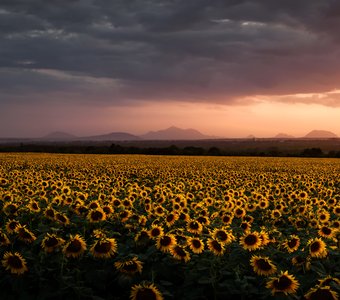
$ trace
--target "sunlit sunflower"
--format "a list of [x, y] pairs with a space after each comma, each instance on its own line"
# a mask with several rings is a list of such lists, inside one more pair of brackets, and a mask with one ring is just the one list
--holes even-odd
[[33, 212], [37, 213], [41, 211], [41, 209], [38, 202], [33, 200], [31, 200], [27, 206], [31, 212]]
[[170, 250], [171, 255], [177, 260], [184, 261], [184, 262], [188, 262], [190, 259], [190, 255], [188, 251], [186, 251], [184, 247], [179, 245], [174, 245]]
[[177, 244], [177, 241], [175, 235], [171, 234], [165, 234], [157, 237], [156, 247], [163, 252], [168, 252], [173, 246]]
[[234, 216], [238, 218], [242, 218], [244, 215], [245, 217], [246, 211], [244, 208], [237, 206], [236, 208], [235, 206], [234, 212]]
[[340, 217], [340, 205], [338, 205], [333, 208], [333, 212], [336, 216]]
[[319, 235], [325, 238], [332, 239], [334, 238], [335, 234], [337, 231], [330, 227], [326, 226], [321, 226], [318, 232]]
[[19, 208], [17, 204], [13, 202], [7, 202], [4, 204], [2, 209], [4, 213], [8, 216], [16, 216], [17, 214], [18, 208]]
[[196, 254], [199, 254], [203, 252], [205, 247], [204, 243], [200, 238], [196, 237], [192, 237], [188, 239], [188, 245], [192, 252]]
[[293, 275], [288, 274], [288, 271], [283, 272], [282, 270], [280, 274], [280, 275], [276, 277], [271, 278], [267, 283], [266, 286], [268, 289], [271, 289], [272, 294], [279, 293], [284, 293], [285, 295], [290, 294], [295, 294], [299, 286], [299, 282], [297, 281]]
[[89, 251], [95, 258], [102, 258], [104, 259], [112, 257], [117, 251], [117, 243], [115, 239], [113, 238], [102, 238], [94, 242]]
[[25, 225], [18, 225], [15, 229], [15, 231], [18, 237], [18, 239], [26, 243], [31, 243], [36, 240], [36, 236], [29, 230], [27, 229]]
[[47, 234], [42, 241], [41, 244], [42, 249], [47, 253], [50, 253], [54, 251], [64, 244], [65, 241], [54, 234], [51, 234], [47, 233]]
[[150, 299], [155, 300], [163, 300], [163, 296], [162, 295], [158, 289], [154, 284], [142, 283], [143, 284], [139, 284], [132, 286], [130, 294], [130, 300], [146, 300]]
[[158, 225], [152, 225], [152, 227], [149, 231], [148, 234], [149, 232], [149, 237], [153, 239], [157, 239], [160, 236], [164, 234], [164, 231], [162, 227]]
[[259, 234], [261, 242], [261, 247], [263, 247], [267, 246], [270, 242], [271, 240], [268, 233], [264, 230], [261, 230]]
[[98, 222], [103, 221], [106, 219], [106, 214], [102, 208], [98, 207], [94, 209], [92, 209], [90, 210], [87, 216], [87, 220], [88, 219], [90, 223], [94, 223]]
[[202, 232], [203, 228], [202, 224], [195, 220], [191, 220], [187, 222], [187, 226], [186, 227], [188, 232], [195, 234], [200, 234]]
[[305, 299], [308, 300], [320, 300], [324, 299], [331, 300], [337, 300], [339, 299], [337, 293], [334, 291], [328, 286], [317, 286], [315, 287], [310, 289], [304, 296]]
[[12, 274], [16, 274], [19, 275], [24, 273], [28, 270], [25, 259], [17, 252], [14, 253], [10, 252], [6, 252], [3, 257], [2, 262], [3, 268], [4, 266], [6, 270], [9, 270]]
[[44, 216], [51, 220], [54, 220], [56, 212], [51, 206], [48, 206], [44, 211]]
[[328, 211], [324, 210], [320, 210], [317, 212], [318, 220], [322, 223], [326, 222], [330, 219], [330, 215]]
[[261, 247], [262, 243], [260, 236], [258, 232], [254, 231], [255, 232], [251, 232], [247, 233], [240, 237], [239, 244], [246, 250], [251, 251], [259, 249]]
[[165, 221], [167, 226], [170, 227], [178, 220], [179, 216], [177, 213], [172, 213], [174, 212], [170, 213], [165, 217]]
[[231, 224], [233, 220], [233, 216], [230, 214], [224, 213], [226, 214], [223, 214], [221, 218], [222, 222], [226, 225], [230, 225]]
[[76, 258], [82, 255], [87, 248], [86, 245], [86, 243], [82, 237], [78, 234], [74, 235], [76, 236], [71, 235], [69, 240], [65, 246], [63, 248], [63, 252], [66, 257], [71, 257]]
[[224, 254], [225, 250], [225, 244], [215, 239], [209, 238], [207, 241], [207, 246], [210, 251], [215, 255], [218, 256], [222, 256]]
[[223, 228], [216, 228], [212, 231], [211, 235], [213, 239], [216, 239], [221, 242], [225, 244], [230, 244], [233, 240], [234, 242], [235, 238], [233, 234], [229, 231]]
[[253, 268], [254, 272], [259, 275], [267, 276], [272, 275], [276, 272], [277, 268], [276, 267], [268, 257], [257, 256], [255, 255], [250, 259], [250, 263]]
[[117, 270], [127, 275], [131, 276], [136, 274], [137, 273], [142, 273], [143, 265], [143, 263], [137, 258], [139, 257], [133, 257], [133, 258], [122, 261], [118, 261], [114, 263], [115, 266]]
[[313, 238], [315, 239], [310, 239], [307, 244], [309, 247], [309, 252], [311, 257], [322, 258], [326, 257], [328, 253], [327, 251], [325, 242], [320, 238]]
[[299, 237], [295, 235], [291, 235], [289, 239], [285, 240], [282, 245], [283, 245], [284, 248], [290, 253], [294, 252], [299, 248], [300, 244], [300, 239]]

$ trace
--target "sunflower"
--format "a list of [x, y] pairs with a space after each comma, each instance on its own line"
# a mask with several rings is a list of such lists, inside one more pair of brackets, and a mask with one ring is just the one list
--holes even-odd
[[318, 220], [322, 223], [327, 222], [330, 218], [330, 213], [328, 211], [321, 209], [323, 210], [320, 210], [317, 212], [318, 216]]
[[157, 248], [163, 252], [168, 252], [173, 246], [177, 244], [177, 242], [176, 237], [172, 234], [166, 234], [158, 236], [156, 244]]
[[56, 212], [55, 216], [55, 220], [59, 223], [65, 226], [65, 225], [69, 225], [70, 224], [70, 220], [69, 219], [66, 215], [59, 212]]
[[170, 213], [165, 217], [165, 221], [167, 226], [170, 227], [176, 222], [176, 219], [177, 221], [179, 217], [177, 213], [172, 213], [174, 212]]
[[225, 250], [225, 244], [215, 239], [209, 238], [207, 242], [207, 246], [210, 251], [213, 252], [214, 255], [218, 256], [222, 256], [224, 254]]
[[36, 236], [29, 230], [27, 229], [25, 225], [18, 225], [15, 230], [16, 233], [18, 237], [18, 239], [26, 243], [31, 243], [36, 240]]
[[54, 220], [56, 212], [51, 206], [48, 206], [44, 211], [44, 213], [45, 217], [51, 220]]
[[0, 230], [0, 246], [6, 246], [10, 245], [10, 241], [5, 233]]
[[326, 226], [321, 226], [318, 232], [318, 234], [322, 237], [330, 239], [333, 239], [336, 232], [336, 230], [332, 230], [334, 229]]
[[337, 300], [339, 299], [337, 293], [334, 291], [328, 286], [316, 286], [308, 291], [304, 296], [305, 299], [308, 300], [317, 300], [322, 299], [333, 300]]
[[137, 259], [139, 258], [137, 257], [132, 257], [134, 258], [122, 261], [118, 261], [114, 263], [116, 269], [122, 273], [129, 275], [134, 275], [137, 273], [142, 273], [143, 265], [143, 263]]
[[5, 266], [6, 270], [9, 270], [12, 274], [16, 274], [19, 275], [24, 273], [28, 270], [25, 259], [17, 252], [14, 253], [10, 252], [6, 252], [3, 257], [2, 264], [4, 268]]
[[245, 216], [246, 214], [246, 210], [244, 208], [237, 206], [236, 208], [235, 206], [234, 212], [234, 216], [238, 218], [241, 218]]
[[63, 253], [64, 253], [66, 257], [71, 257], [76, 258], [83, 254], [86, 249], [87, 249], [86, 244], [86, 243], [82, 237], [78, 234], [74, 235], [76, 236], [71, 235], [69, 240], [63, 249]]
[[230, 232], [223, 228], [215, 228], [212, 233], [211, 235], [213, 239], [215, 239], [225, 244], [229, 244], [235, 239], [234, 235]]
[[272, 275], [275, 273], [276, 273], [277, 269], [276, 267], [268, 257], [257, 256], [255, 255], [251, 258], [250, 262], [253, 269], [256, 274], [265, 276]]
[[283, 247], [290, 253], [294, 252], [299, 248], [300, 244], [300, 239], [299, 237], [295, 235], [291, 235], [290, 238], [285, 241], [284, 240]]
[[200, 234], [202, 232], [203, 228], [202, 224], [199, 222], [195, 220], [191, 220], [187, 222], [187, 227], [186, 227], [188, 232], [195, 234]]
[[19, 208], [17, 204], [13, 202], [6, 202], [3, 207], [3, 209], [2, 209], [4, 213], [8, 216], [16, 216], [17, 214], [18, 208]]
[[293, 275], [288, 274], [288, 271], [283, 272], [282, 270], [280, 274], [280, 275], [276, 277], [271, 278], [267, 283], [266, 286], [268, 289], [271, 289], [273, 295], [278, 292], [281, 292], [285, 294], [285, 295], [290, 294], [294, 294], [298, 288], [299, 287], [299, 283], [295, 278]]
[[302, 267], [306, 269], [306, 270], [310, 270], [311, 265], [310, 260], [312, 259], [308, 256], [309, 257], [305, 258], [299, 255], [295, 256], [294, 256], [291, 261], [292, 261], [292, 265], [296, 267]]
[[90, 249], [90, 253], [96, 258], [109, 258], [114, 255], [117, 251], [117, 243], [115, 239], [113, 238], [106, 238], [106, 237], [98, 240], [94, 242], [94, 243]]
[[332, 283], [334, 283], [334, 284], [339, 286], [340, 288], [340, 279], [334, 277], [328, 276], [324, 278], [319, 280], [319, 285], [322, 286], [328, 286]]
[[163, 296], [162, 295], [156, 286], [152, 283], [151, 284], [145, 283], [141, 283], [143, 284], [139, 284], [132, 286], [130, 294], [130, 300], [144, 300], [148, 299], [159, 300], [163, 300]]
[[27, 206], [31, 212], [33, 212], [37, 213], [41, 211], [41, 207], [40, 209], [38, 202], [33, 200], [32, 201], [31, 200]]
[[190, 260], [190, 256], [189, 252], [187, 252], [183, 246], [178, 245], [174, 245], [174, 246], [170, 248], [170, 252], [172, 256], [176, 259], [181, 261], [188, 262]]
[[325, 242], [320, 238], [313, 238], [315, 239], [310, 239], [307, 243], [307, 244], [309, 247], [309, 252], [311, 257], [322, 258], [326, 257], [328, 253], [327, 251]]
[[47, 234], [43, 240], [42, 239], [41, 245], [42, 249], [47, 253], [51, 253], [52, 252], [61, 246], [65, 241], [61, 238], [57, 237], [55, 234], [51, 234], [47, 233]]
[[188, 239], [188, 243], [189, 247], [192, 251], [193, 253], [198, 254], [202, 253], [204, 251], [204, 247], [205, 247], [204, 243], [200, 238], [196, 237], [192, 237]]
[[152, 225], [152, 227], [149, 231], [148, 233], [149, 233], [150, 238], [155, 239], [159, 238], [158, 237], [163, 235], [164, 233], [164, 231], [162, 227], [157, 225]]
[[106, 214], [102, 208], [98, 207], [94, 209], [91, 209], [87, 216], [87, 220], [88, 219], [90, 223], [94, 223], [98, 222], [103, 221], [106, 219]]
[[241, 237], [239, 242], [242, 247], [246, 250], [251, 251], [256, 250], [260, 248], [262, 244], [262, 241], [259, 233], [254, 231], [255, 232], [251, 232], [247, 233]]

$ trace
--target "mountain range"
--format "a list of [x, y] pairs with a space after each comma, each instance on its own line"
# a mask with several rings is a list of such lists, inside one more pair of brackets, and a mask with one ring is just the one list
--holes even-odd
[[[135, 135], [125, 132], [113, 132], [106, 134], [87, 136], [76, 136], [66, 132], [58, 131], [52, 132], [40, 138], [22, 139], [0, 139], [2, 142], [18, 140], [43, 141], [51, 142], [74, 141], [127, 141], [150, 140], [196, 140], [219, 139], [226, 139], [221, 137], [206, 135], [194, 129], [183, 129], [173, 126], [169, 127], [169, 128], [156, 131], [151, 131], [142, 135]], [[332, 132], [324, 130], [313, 130], [302, 137], [297, 137], [284, 133], [279, 133], [272, 139], [320, 139], [339, 138], [336, 134]], [[254, 139], [257, 137], [250, 135], [245, 139]]]

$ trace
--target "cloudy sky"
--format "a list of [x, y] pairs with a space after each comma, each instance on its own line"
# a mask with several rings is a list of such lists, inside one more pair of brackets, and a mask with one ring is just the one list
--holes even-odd
[[76, 135], [108, 133], [114, 131], [124, 131], [136, 134], [172, 126], [197, 129], [206, 134], [228, 137], [243, 137], [250, 134], [267, 138], [281, 132], [301, 136], [314, 129], [330, 130], [340, 135], [340, 14], [340, 0], [142, 0], [0, 0], [0, 137], [42, 136], [52, 131], [66, 131]]

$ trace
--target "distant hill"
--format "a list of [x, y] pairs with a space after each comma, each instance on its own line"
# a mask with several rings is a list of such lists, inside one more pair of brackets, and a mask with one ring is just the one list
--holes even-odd
[[173, 126], [166, 129], [157, 131], [151, 131], [143, 135], [140, 135], [141, 138], [145, 140], [191, 140], [210, 139], [214, 138], [214, 137], [202, 134], [202, 133], [194, 129], [183, 129]]
[[286, 139], [295, 138], [294, 136], [284, 133], [279, 133], [275, 136], [273, 137], [275, 138], [282, 139]]
[[111, 141], [109, 140], [116, 141], [127, 141], [140, 140], [140, 137], [133, 135], [129, 133], [121, 132], [110, 132], [112, 133], [102, 135], [98, 135], [92, 136], [82, 137], [81, 140], [96, 141]]
[[52, 132], [42, 137], [41, 140], [56, 141], [66, 141], [75, 140], [79, 137], [77, 137], [71, 134], [65, 132], [59, 131], [54, 131], [56, 132]]
[[321, 130], [312, 130], [312, 131], [308, 133], [308, 134], [303, 137], [305, 138], [320, 139], [327, 138], [337, 138], [338, 136], [334, 133], [329, 131]]

